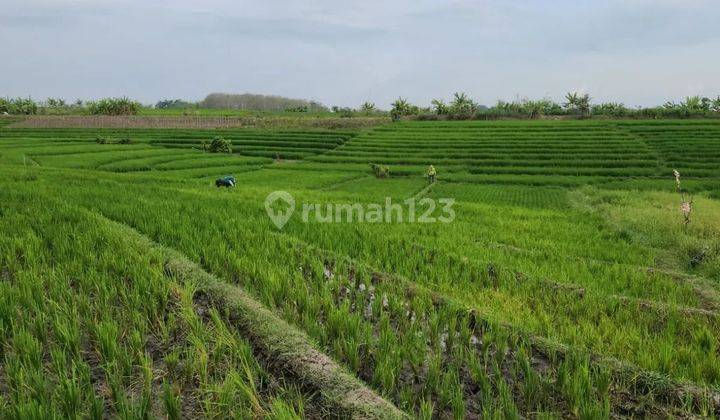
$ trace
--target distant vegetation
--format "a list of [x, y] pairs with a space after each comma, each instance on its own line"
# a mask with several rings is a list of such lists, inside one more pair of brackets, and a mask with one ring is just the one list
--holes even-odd
[[90, 114], [95, 115], [133, 115], [137, 114], [141, 107], [140, 103], [132, 100], [126, 97], [121, 98], [105, 98], [97, 101], [89, 102], [88, 101], [87, 108]]
[[136, 115], [143, 106], [138, 102], [125, 97], [118, 98], [106, 98], [85, 103], [81, 100], [77, 100], [73, 103], [69, 103], [65, 100], [60, 98], [49, 98], [43, 102], [39, 102], [29, 98], [0, 98], [0, 114], [19, 115], [52, 114], [80, 114], [103, 115]]
[[271, 111], [285, 111], [308, 112], [313, 111], [320, 112], [329, 110], [325, 106], [318, 102], [301, 99], [295, 99], [272, 95], [242, 94], [211, 93], [197, 105], [202, 108], [221, 109], [237, 109], [248, 110]]
[[37, 104], [30, 98], [26, 99], [20, 98], [13, 99], [9, 98], [0, 98], [0, 114], [21, 115], [29, 115], [37, 113]]
[[621, 103], [612, 102], [593, 104], [590, 95], [586, 93], [570, 92], [565, 95], [565, 101], [561, 104], [547, 98], [537, 100], [523, 99], [510, 102], [501, 101], [489, 108], [476, 103], [464, 93], [455, 93], [452, 101], [448, 105], [441, 99], [431, 100], [431, 107], [422, 108], [412, 104], [403, 98], [398, 98], [392, 105], [390, 113], [394, 120], [406, 117], [429, 120], [455, 119], [459, 120], [513, 118], [530, 119], [557, 116], [567, 116], [585, 118], [596, 116], [603, 117], [660, 118], [720, 117], [720, 95], [715, 99], [698, 96], [688, 97], [679, 103], [667, 102], [661, 106], [645, 108], [630, 108]]
[[669, 118], [720, 117], [720, 97], [690, 96], [679, 102], [669, 101], [659, 107], [631, 108], [619, 102], [594, 103], [588, 93], [568, 92], [561, 103], [549, 98], [534, 99], [524, 98], [508, 102], [501, 100], [489, 107], [478, 103], [467, 94], [458, 91], [448, 103], [442, 99], [433, 99], [428, 107], [410, 103], [406, 98], [400, 97], [392, 103], [389, 111], [379, 109], [373, 102], [365, 102], [357, 108], [333, 106], [329, 108], [319, 102], [302, 99], [296, 99], [270, 95], [212, 93], [200, 102], [193, 102], [180, 99], [166, 99], [159, 101], [153, 106], [145, 106], [126, 97], [102, 99], [85, 103], [79, 99], [72, 103], [59, 98], [49, 98], [44, 101], [35, 101], [30, 98], [0, 98], [0, 114], [19, 115], [134, 115], [139, 113], [151, 115], [221, 115], [255, 113], [287, 113], [310, 114], [344, 118], [390, 115], [393, 120], [406, 119], [433, 120], [476, 120], [510, 118], [525, 119], [536, 119], [548, 117], [590, 118], [595, 117], [622, 118]]
[[167, 100], [162, 100], [156, 103], [155, 108], [158, 109], [184, 109], [195, 108], [197, 107], [197, 103], [185, 101], [180, 99], [165, 99]]

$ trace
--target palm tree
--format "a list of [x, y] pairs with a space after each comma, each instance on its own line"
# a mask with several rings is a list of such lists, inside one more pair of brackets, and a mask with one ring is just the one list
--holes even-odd
[[589, 94], [580, 94], [576, 92], [570, 92], [572, 93], [567, 93], [565, 97], [566, 101], [563, 105], [566, 109], [571, 110], [577, 111], [580, 115], [585, 116], [589, 114], [591, 109], [590, 101], [591, 101]]
[[418, 112], [418, 108], [415, 106], [410, 104], [405, 98], [400, 97], [390, 105], [392, 106], [390, 113], [393, 121], [399, 120], [401, 116], [408, 115], [416, 114]]
[[562, 105], [567, 109], [576, 109], [580, 101], [580, 97], [578, 93], [576, 92], [568, 92], [565, 96], [566, 102]]
[[720, 113], [720, 97], [719, 95], [716, 99], [712, 100], [711, 109], [711, 110], [715, 112]]
[[366, 115], [370, 115], [376, 111], [376, 107], [374, 103], [368, 102], [364, 102], [361, 106], [360, 108], [362, 112]]
[[439, 115], [444, 115], [449, 113], [449, 108], [442, 99], [433, 99], [431, 102], [432, 105], [436, 114]]
[[477, 110], [477, 104], [464, 93], [459, 93], [455, 92], [453, 100], [450, 105], [450, 111], [454, 114], [464, 117], [469, 117], [473, 115]]
[[710, 110], [712, 101], [708, 98], [697, 96], [690, 97], [686, 97], [685, 101], [679, 105], [684, 108], [688, 111], [692, 113], [706, 112]]

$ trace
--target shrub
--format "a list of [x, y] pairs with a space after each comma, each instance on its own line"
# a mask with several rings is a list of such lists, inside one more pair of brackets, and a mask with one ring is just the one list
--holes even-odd
[[532, 118], [537, 118], [549, 115], [562, 115], [564, 112], [561, 105], [547, 98], [536, 100], [530, 100], [526, 99], [521, 102], [521, 111], [529, 117]]
[[133, 115], [137, 114], [141, 106], [138, 102], [133, 101], [126, 97], [120, 98], [107, 98], [96, 101], [89, 102], [87, 105], [89, 113], [93, 115]]
[[209, 147], [209, 151], [213, 153], [232, 153], [232, 146], [230, 141], [218, 136], [213, 139]]
[[198, 107], [196, 103], [186, 101], [179, 99], [168, 99], [162, 100], [157, 102], [155, 106], [156, 109], [185, 109]]
[[629, 115], [629, 110], [624, 104], [620, 103], [609, 102], [596, 105], [592, 106], [592, 115], [599, 115], [615, 117], [623, 117]]
[[131, 144], [132, 142], [131, 138], [127, 137], [125, 138], [123, 138], [118, 141], [119, 144]]
[[523, 99], [519, 101], [507, 102], [500, 100], [495, 106], [488, 110], [486, 114], [490, 116], [501, 117], [530, 118], [532, 119], [550, 115], [563, 115], [565, 112], [561, 105], [547, 98], [537, 100]]
[[684, 118], [696, 116], [705, 116], [715, 109], [716, 102], [706, 97], [693, 96], [691, 97], [687, 97], [683, 102], [677, 103], [671, 101], [666, 103], [662, 106], [665, 115], [674, 116]]
[[286, 112], [294, 112], [305, 113], [310, 112], [310, 107], [307, 105], [298, 105], [300, 106], [288, 107], [283, 110]]
[[351, 108], [347, 107], [343, 107], [333, 106], [331, 109], [333, 113], [340, 114], [338, 115], [342, 118], [351, 118], [354, 116], [354, 112]]
[[99, 136], [97, 136], [95, 140], [96, 143], [99, 144], [106, 144], [107, 142], [106, 138]]
[[386, 178], [390, 175], [390, 170], [388, 166], [386, 165], [375, 164], [371, 163], [370, 165], [374, 174], [377, 178]]

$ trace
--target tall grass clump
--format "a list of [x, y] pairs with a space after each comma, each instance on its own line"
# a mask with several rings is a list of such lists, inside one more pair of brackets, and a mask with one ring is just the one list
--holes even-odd
[[229, 154], [232, 153], [232, 143], [228, 140], [220, 136], [216, 136], [211, 142], [207, 149], [210, 153], [225, 153]]
[[373, 173], [376, 178], [385, 178], [389, 177], [390, 173], [390, 169], [388, 165], [377, 164], [371, 163], [370, 166]]

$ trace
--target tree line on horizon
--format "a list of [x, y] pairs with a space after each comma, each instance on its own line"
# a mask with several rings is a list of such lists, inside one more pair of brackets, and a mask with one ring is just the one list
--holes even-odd
[[57, 113], [80, 113], [94, 115], [135, 115], [143, 108], [192, 110], [215, 109], [316, 113], [332, 113], [339, 117], [378, 116], [389, 115], [393, 120], [406, 119], [432, 120], [449, 119], [482, 119], [515, 118], [531, 119], [558, 116], [568, 116], [582, 118], [599, 117], [659, 118], [720, 117], [720, 96], [714, 99], [702, 96], [690, 96], [679, 102], [670, 101], [660, 106], [630, 108], [619, 102], [593, 103], [589, 94], [573, 92], [566, 93], [563, 103], [559, 103], [549, 98], [533, 100], [526, 98], [508, 102], [501, 100], [489, 107], [479, 104], [466, 94], [457, 92], [448, 103], [441, 99], [432, 99], [430, 106], [420, 107], [401, 97], [393, 102], [389, 111], [380, 109], [371, 102], [366, 102], [357, 108], [333, 106], [329, 108], [316, 101], [289, 98], [273, 95], [210, 93], [199, 103], [177, 99], [167, 99], [159, 101], [153, 106], [145, 106], [126, 97], [110, 98], [84, 102], [80, 100], [70, 102], [57, 98], [49, 98], [44, 101], [35, 101], [30, 98], [0, 98], [0, 115], [27, 115]]
[[329, 108], [316, 101], [290, 98], [274, 95], [210, 93], [200, 102], [193, 102], [180, 99], [167, 99], [159, 101], [154, 105], [144, 106], [139, 102], [126, 97], [108, 98], [85, 102], [79, 99], [74, 102], [70, 102], [60, 98], [49, 98], [44, 101], [36, 101], [31, 98], [0, 98], [0, 114], [17, 115], [29, 115], [42, 114], [49, 110], [70, 112], [74, 111], [94, 115], [136, 115], [142, 108], [191, 110], [195, 109], [218, 109], [287, 112], [331, 112]]
[[509, 102], [500, 100], [492, 107], [480, 105], [464, 93], [455, 93], [451, 101], [447, 103], [440, 99], [433, 99], [430, 107], [421, 107], [411, 104], [407, 99], [400, 97], [391, 104], [390, 116], [395, 120], [406, 118], [415, 118], [423, 120], [442, 119], [475, 119], [520, 118], [531, 119], [556, 116], [572, 116], [582, 118], [595, 116], [610, 117], [659, 118], [720, 117], [720, 96], [714, 99], [700, 96], [691, 96], [678, 103], [669, 101], [660, 106], [631, 108], [619, 102], [608, 102], [593, 104], [590, 95], [586, 93], [570, 92], [565, 95], [565, 101], [561, 103], [556, 102], [549, 98], [533, 100], [527, 98]]
[[197, 104], [199, 108], [218, 109], [233, 109], [263, 111], [284, 111], [307, 112], [327, 112], [328, 108], [318, 102], [310, 100], [289, 98], [276, 95], [243, 94], [211, 93]]
[[138, 102], [125, 97], [113, 98], [105, 98], [94, 101], [89, 101], [85, 102], [79, 99], [74, 102], [69, 102], [60, 98], [49, 98], [44, 101], [35, 101], [30, 98], [4, 98], [0, 97], [0, 115], [28, 115], [45, 114], [48, 110], [61, 111], [64, 113], [72, 113], [76, 112], [93, 115], [136, 115], [143, 106]]

